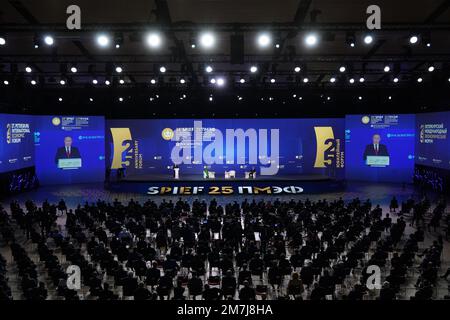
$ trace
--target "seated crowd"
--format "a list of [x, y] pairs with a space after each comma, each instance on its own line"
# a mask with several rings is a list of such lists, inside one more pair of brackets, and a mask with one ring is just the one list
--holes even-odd
[[[84, 298], [105, 300], [133, 298], [137, 300], [168, 299], [180, 300], [187, 299], [217, 300], [222, 299], [254, 300], [258, 297], [262, 298], [323, 300], [328, 299], [356, 300], [369, 299], [393, 300], [405, 293], [401, 290], [413, 271], [418, 271], [415, 294], [407, 299], [433, 299], [441, 263], [443, 239], [440, 235], [422, 251], [419, 244], [424, 241], [425, 218], [431, 217], [428, 227], [437, 231], [445, 214], [446, 203], [442, 201], [433, 210], [428, 200], [404, 202], [397, 213], [398, 201], [393, 197], [389, 213], [383, 214], [381, 207], [357, 198], [347, 202], [341, 199], [330, 201], [248, 201], [228, 203], [223, 207], [214, 200], [208, 202], [196, 200], [191, 204], [180, 199], [175, 202], [163, 200], [159, 205], [150, 200], [142, 204], [132, 199], [125, 204], [115, 200], [112, 204], [101, 200], [68, 210], [63, 200], [54, 205], [45, 201], [40, 208], [33, 201], [27, 201], [23, 209], [16, 201], [10, 204], [10, 214], [0, 207], [2, 245], [8, 245], [17, 268], [23, 299], [36, 299], [63, 298], [69, 300]], [[0, 255], [0, 299], [12, 299], [11, 289], [8, 284], [6, 259]], [[80, 267], [82, 291], [68, 287], [66, 269], [70, 264]], [[367, 285], [371, 274], [366, 271], [374, 264], [382, 270], [382, 287], [373, 291]], [[416, 227], [413, 233], [404, 233], [410, 215], [410, 225]], [[28, 239], [24, 244], [16, 239], [22, 235]]]

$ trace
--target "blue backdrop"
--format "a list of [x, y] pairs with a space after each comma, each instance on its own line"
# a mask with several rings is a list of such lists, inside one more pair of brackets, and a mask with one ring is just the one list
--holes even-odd
[[[34, 136], [35, 142], [36, 166], [36, 172], [41, 184], [65, 184], [104, 181], [105, 173], [104, 150], [104, 136], [105, 124], [104, 117], [92, 116], [35, 116], [35, 132]], [[55, 156], [57, 149], [64, 146], [64, 138], [68, 136], [72, 137], [74, 147], [78, 148], [82, 160], [82, 164], [81, 168], [69, 170], [59, 169], [55, 161]]]
[[0, 114], [0, 172], [5, 172], [33, 166], [34, 164], [33, 128], [33, 116], [9, 114]]
[[[381, 181], [404, 182], [408, 182], [412, 181], [414, 166], [415, 115], [409, 114], [401, 114], [399, 115], [350, 115], [346, 116], [346, 128], [345, 132], [346, 146], [346, 178], [350, 180]], [[384, 167], [374, 167], [366, 165], [363, 155], [367, 146], [372, 144], [372, 138], [374, 134], [379, 134], [381, 139], [379, 143], [386, 146], [389, 157], [389, 165]]]
[[417, 134], [416, 141], [416, 164], [425, 165], [450, 170], [450, 140], [448, 130], [450, 126], [450, 112], [442, 112], [438, 113], [432, 113], [416, 114], [416, 130]]
[[243, 177], [244, 173], [254, 167], [259, 175], [320, 174], [344, 178], [344, 143], [344, 119], [205, 119], [201, 120], [189, 119], [160, 119], [158, 120], [107, 120], [107, 165], [114, 169], [125, 167], [128, 175], [147, 174], [171, 175], [170, 167], [175, 163], [179, 163], [182, 174], [201, 174], [205, 165], [222, 177], [225, 170], [235, 170], [237, 176]]

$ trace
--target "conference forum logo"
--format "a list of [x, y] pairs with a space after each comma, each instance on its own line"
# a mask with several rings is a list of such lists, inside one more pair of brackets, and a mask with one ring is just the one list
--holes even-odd
[[111, 133], [113, 142], [113, 160], [111, 165], [111, 169], [119, 169], [130, 165], [130, 160], [133, 159], [133, 142], [130, 129], [128, 128], [110, 128]]

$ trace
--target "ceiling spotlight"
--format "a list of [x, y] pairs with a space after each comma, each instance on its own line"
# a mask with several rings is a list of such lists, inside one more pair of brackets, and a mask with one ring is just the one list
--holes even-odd
[[390, 66], [386, 65], [383, 70], [385, 71], [383, 72], [389, 72], [390, 70]]
[[327, 98], [328, 101], [332, 99], [331, 98], [329, 95]]
[[186, 82], [184, 78], [181, 78], [180, 81], [181, 84], [185, 84], [185, 82]]
[[431, 66], [428, 67], [428, 71], [431, 72], [433, 72], [435, 69], [435, 67], [431, 65]]
[[304, 83], [308, 83], [309, 81], [309, 79], [305, 77], [303, 80]]
[[105, 80], [105, 85], [109, 86], [110, 85], [110, 81], [109, 80]]
[[355, 81], [354, 78], [350, 78], [349, 81], [352, 85]]
[[157, 48], [161, 46], [162, 41], [161, 36], [157, 33], [151, 33], [147, 35], [146, 40], [147, 43], [149, 47], [153, 48]]
[[355, 47], [355, 43], [353, 42], [351, 42], [350, 45], [350, 47]]
[[4, 37], [0, 37], [0, 45], [2, 46], [6, 44], [6, 39]]
[[150, 83], [152, 84], [156, 84], [156, 80], [155, 79], [151, 79]]
[[25, 70], [27, 73], [31, 73], [32, 72], [32, 68], [28, 66], [25, 68]]
[[238, 81], [242, 84], [244, 84], [246, 82], [244, 78], [242, 78]]
[[108, 36], [104, 34], [101, 34], [97, 36], [97, 44], [102, 47], [105, 47], [109, 45], [110, 41], [110, 40]]
[[91, 96], [89, 99], [90, 102], [93, 102], [94, 100]]
[[97, 79], [93, 79], [92, 82], [94, 85], [98, 84], [98, 80]]
[[388, 99], [391, 100], [392, 98], [392, 96], [388, 96]]
[[9, 81], [7, 80], [5, 80], [3, 81], [4, 85], [9, 85]]
[[211, 78], [210, 81], [211, 84], [215, 84], [216, 83], [216, 79], [215, 78]]
[[223, 78], [218, 78], [217, 81], [217, 85], [219, 86], [223, 86], [225, 82]]
[[33, 84], [33, 86], [37, 84], [38, 83], [34, 80], [31, 80], [30, 82], [32, 86]]
[[71, 72], [73, 73], [77, 73], [78, 70], [77, 69], [75, 66], [72, 66], [70, 69]]
[[305, 44], [310, 47], [316, 46], [318, 42], [318, 38], [316, 34], [308, 34], [305, 38]]
[[362, 96], [359, 96], [358, 99], [361, 100], [362, 100]]
[[116, 49], [119, 49], [120, 48], [120, 44], [117, 43], [115, 46]]
[[417, 80], [418, 83], [421, 83], [423, 80], [420, 76]]
[[277, 43], [275, 46], [277, 49], [280, 48], [280, 44]]
[[65, 85], [66, 83], [66, 81], [64, 80], [60, 80], [60, 85]]
[[119, 82], [120, 84], [124, 84], [126, 82], [122, 79], [120, 79]]
[[335, 77], [331, 77], [330, 80], [331, 84], [332, 83], [336, 82], [336, 78]]
[[271, 83], [275, 83], [276, 81], [277, 80], [273, 78], [271, 79], [270, 80]]
[[258, 68], [255, 66], [251, 66], [250, 71], [252, 73], [253, 73], [257, 72]]
[[118, 102], [120, 102], [124, 101], [123, 100], [122, 96], [121, 98], [120, 96], [118, 100], [120, 101]]
[[364, 43], [367, 44], [371, 44], [373, 41], [373, 37], [370, 35], [366, 35], [364, 38]]
[[205, 70], [207, 73], [211, 73], [213, 70], [213, 68], [212, 67], [208, 65], [209, 66], [206, 66]]
[[58, 99], [61, 103], [63, 100], [63, 98], [59, 97], [59, 99]]
[[393, 80], [394, 83], [397, 83], [399, 80], [396, 76]]
[[123, 71], [122, 67], [118, 66], [115, 68], [115, 70], [117, 73], [121, 73]]
[[209, 98], [209, 101], [213, 101], [213, 97], [211, 95]]
[[301, 68], [298, 66], [294, 68], [294, 71], [297, 73], [301, 71]]
[[271, 44], [272, 40], [269, 34], [265, 33], [261, 34], [260, 34], [257, 39], [258, 45], [263, 48], [265, 48], [269, 46]]
[[431, 47], [431, 43], [429, 42], [427, 42], [426, 45], [427, 47]]
[[214, 46], [215, 42], [215, 36], [210, 32], [205, 32], [200, 35], [200, 43], [203, 48], [208, 49], [212, 48]]
[[54, 38], [52, 36], [48, 35], [44, 37], [44, 41], [46, 45], [50, 46], [54, 44]]
[[345, 66], [341, 66], [339, 69], [340, 72], [342, 73], [346, 71], [346, 67]]
[[161, 66], [159, 70], [160, 70], [161, 73], [165, 73], [166, 71], [166, 67], [162, 66]]
[[416, 44], [418, 41], [418, 36], [414, 35], [410, 37], [409, 42], [412, 44]]
[[362, 83], [366, 80], [365, 79], [364, 77], [360, 77], [359, 82]]

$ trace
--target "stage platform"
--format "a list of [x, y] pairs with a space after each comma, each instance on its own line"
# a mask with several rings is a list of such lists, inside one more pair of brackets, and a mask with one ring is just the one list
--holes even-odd
[[213, 179], [206, 179], [201, 175], [182, 175], [179, 180], [170, 175], [133, 175], [124, 177], [120, 182], [189, 182], [236, 182], [244, 182], [248, 183], [257, 182], [284, 182], [288, 181], [292, 182], [305, 181], [329, 181], [336, 180], [328, 176], [320, 175], [300, 175], [278, 176], [258, 176], [254, 179], [245, 179], [244, 177], [240, 177], [225, 179], [223, 175], [217, 176]]

